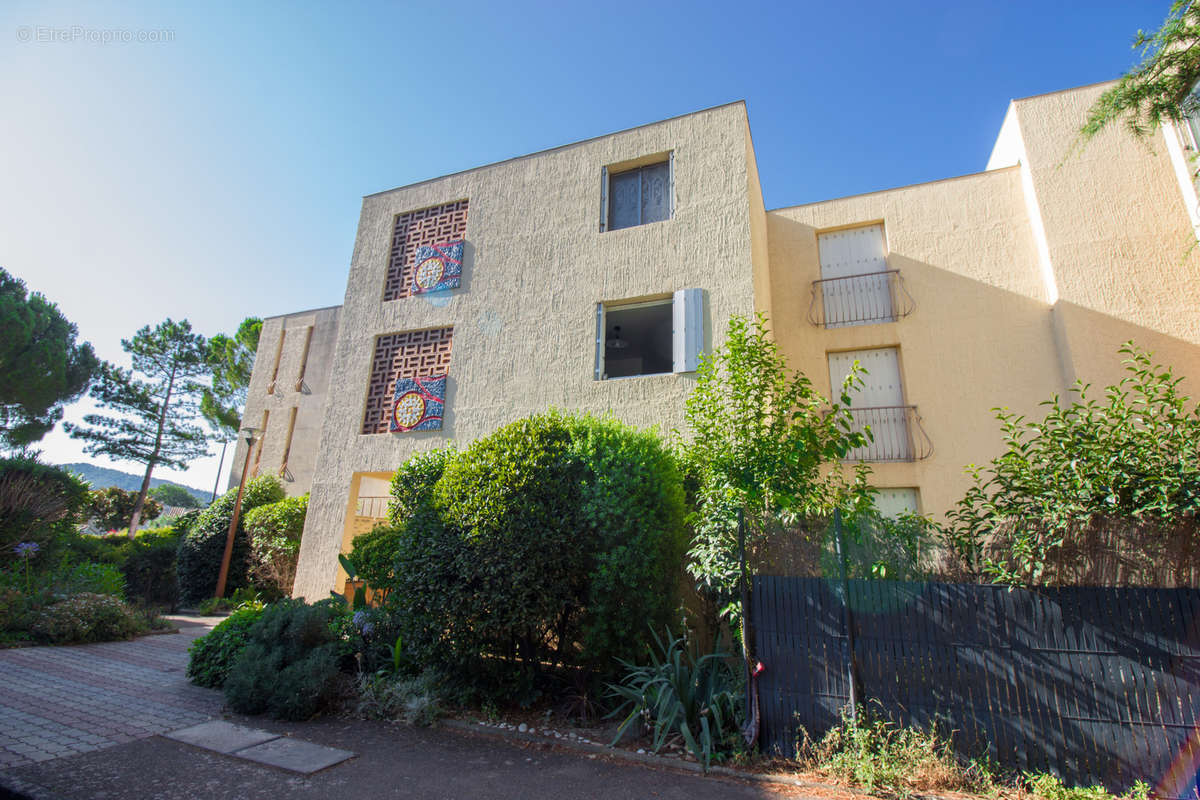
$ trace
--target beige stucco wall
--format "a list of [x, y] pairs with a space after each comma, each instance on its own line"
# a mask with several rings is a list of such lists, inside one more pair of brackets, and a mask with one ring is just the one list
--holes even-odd
[[[317, 450], [337, 338], [340, 306], [264, 318], [243, 417], [243, 425], [261, 428], [264, 410], [269, 412], [267, 428], [261, 439], [261, 455], [256, 444], [250, 459], [251, 474], [272, 474], [278, 476], [289, 497], [309, 492], [317, 459]], [[229, 485], [234, 488], [240, 480], [246, 453], [245, 438], [239, 440], [233, 456]], [[287, 438], [291, 408], [296, 408], [296, 421], [289, 449]], [[279, 362], [277, 377], [271, 387], [277, 353]], [[312, 333], [306, 359], [305, 340], [311, 327]], [[285, 448], [287, 452], [286, 470], [282, 469]], [[279, 347], [281, 334], [284, 347]]]
[[1131, 338], [1189, 376], [1200, 372], [1200, 251], [1165, 137], [1171, 130], [1138, 141], [1120, 125], [1111, 126], [1082, 147], [1075, 137], [1088, 109], [1110, 84], [1106, 83], [1013, 101], [1010, 114], [1018, 124], [1023, 148], [1017, 155], [1030, 173], [1045, 234], [1045, 244], [1060, 305], [1063, 331], [1077, 378], [1104, 385], [1122, 377], [1115, 346]]
[[[913, 463], [873, 463], [874, 483], [881, 487], [917, 487], [923, 512], [941, 515], [967, 488], [963, 465], [989, 459], [1001, 442], [990, 408], [1007, 405], [1025, 412], [1063, 385], [1032, 235], [1026, 215], [1018, 170], [1008, 169], [769, 212], [772, 321], [778, 343], [792, 365], [806, 373], [823, 392], [829, 393], [828, 352], [898, 346], [906, 403], [915, 405], [934, 449], [931, 457]], [[885, 226], [889, 267], [898, 270], [914, 303], [912, 314], [895, 322], [829, 329], [808, 322], [813, 282], [821, 277], [816, 236], [829, 229], [880, 222]]]
[[[1075, 135], [1104, 84], [1013, 101], [985, 173], [769, 212], [771, 313], [778, 340], [793, 364], [829, 391], [828, 352], [898, 346], [907, 403], [916, 405], [935, 452], [918, 463], [872, 464], [878, 486], [919, 487], [923, 511], [941, 516], [967, 488], [964, 465], [987, 462], [1001, 450], [1001, 437], [990, 408], [1003, 405], [1025, 414], [1041, 415], [1037, 404], [1054, 393], [1066, 394], [1078, 378], [1099, 388], [1124, 377], [1118, 346], [1132, 339], [1191, 383], [1200, 370], [1200, 260], [1186, 203], [1163, 135], [1140, 143], [1116, 126], [1080, 149]], [[825, 230], [883, 222], [891, 268], [898, 268], [916, 304], [914, 313], [894, 323], [825, 330], [806, 323], [812, 282], [820, 277], [816, 235]]]
[[[325, 416], [295, 589], [296, 596], [322, 597], [337, 583], [337, 554], [346, 543], [355, 475], [389, 473], [412, 453], [454, 441], [465, 444], [510, 421], [552, 407], [612, 414], [633, 424], [668, 430], [682, 427], [684, 399], [694, 384], [694, 374], [652, 376], [604, 381], [594, 380], [596, 303], [662, 295], [686, 288], [705, 289], [705, 320], [709, 345], [725, 330], [730, 314], [749, 314], [754, 308], [749, 190], [757, 179], [748, 172], [745, 105], [737, 103], [364, 198], [333, 363], [332, 392]], [[451, 325], [455, 326], [443, 432], [360, 435], [374, 341], [379, 334]], [[415, 297], [381, 302], [395, 215], [464, 198], [469, 198], [463, 288], [434, 298]], [[675, 214], [671, 220], [611, 232], [598, 231], [602, 167], [669, 151], [674, 153]]]

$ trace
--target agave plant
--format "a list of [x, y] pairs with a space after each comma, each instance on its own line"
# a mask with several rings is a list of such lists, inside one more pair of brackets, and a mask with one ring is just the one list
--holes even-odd
[[620, 684], [609, 684], [610, 696], [623, 701], [611, 716], [625, 715], [614, 740], [614, 745], [637, 721], [644, 721], [653, 733], [653, 752], [658, 752], [671, 741], [681, 738], [692, 755], [707, 769], [729, 732], [736, 732], [739, 700], [735, 676], [728, 663], [729, 655], [721, 650], [717, 641], [712, 652], [699, 658], [683, 636], [676, 637], [667, 632], [665, 641], [652, 631], [654, 645], [648, 646], [649, 664], [637, 665], [622, 661], [626, 674]]

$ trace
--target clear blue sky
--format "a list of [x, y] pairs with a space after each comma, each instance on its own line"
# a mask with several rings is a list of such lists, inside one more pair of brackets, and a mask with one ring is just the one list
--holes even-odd
[[[125, 363], [119, 340], [164, 317], [189, 318], [201, 333], [231, 332], [241, 319], [341, 303], [362, 195], [739, 99], [747, 101], [766, 205], [779, 207], [983, 170], [1009, 99], [1116, 78], [1137, 60], [1129, 45], [1138, 28], [1156, 29], [1168, 11], [1169, 0], [1072, 3], [1017, 0], [930, 3], [730, 2], [427, 2], [417, 3], [6, 2], [0, 17], [0, 264], [57, 303], [104, 358]], [[81, 460], [78, 445], [57, 430], [42, 443], [47, 461]], [[196, 462], [185, 474], [155, 473], [210, 488], [216, 473], [216, 457]]]

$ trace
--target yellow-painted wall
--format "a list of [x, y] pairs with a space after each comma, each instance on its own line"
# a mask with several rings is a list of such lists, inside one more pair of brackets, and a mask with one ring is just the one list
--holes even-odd
[[[1124, 377], [1119, 345], [1131, 339], [1184, 377], [1200, 375], [1200, 258], [1184, 200], [1162, 137], [1139, 143], [1121, 129], [1109, 130], [1079, 150], [1075, 133], [1105, 84], [1014, 101], [986, 173], [768, 212], [770, 247], [770, 313], [778, 342], [792, 363], [829, 391], [828, 352], [898, 346], [907, 403], [915, 405], [934, 448], [932, 457], [917, 462], [872, 464], [878, 486], [920, 488], [922, 511], [941, 517], [967, 489], [966, 464], [987, 462], [1000, 452], [1002, 441], [991, 408], [1004, 406], [1026, 415], [1041, 415], [1038, 404], [1053, 394], [1066, 394], [1078, 379], [1099, 388]], [[889, 268], [898, 269], [916, 306], [912, 314], [896, 322], [825, 330], [805, 321], [815, 281], [821, 277], [817, 241], [821, 231], [882, 222], [886, 234]], [[1195, 380], [1186, 380], [1184, 389], [1196, 393]]]
[[[873, 463], [876, 486], [919, 488], [921, 511], [938, 515], [955, 502], [968, 486], [962, 466], [994, 455], [1001, 442], [990, 408], [1005, 405], [1031, 412], [1038, 401], [1063, 388], [1062, 372], [1055, 351], [1050, 310], [1042, 295], [1032, 236], [1025, 215], [1017, 170], [1005, 170], [768, 212], [772, 303], [770, 315], [777, 342], [792, 365], [804, 372], [826, 393], [830, 392], [827, 353], [890, 346], [898, 347], [906, 402], [915, 406], [934, 449], [931, 457], [910, 463]], [[895, 322], [826, 329], [808, 322], [814, 281], [821, 277], [816, 236], [825, 230], [883, 221], [890, 268], [897, 269], [913, 302], [913, 313]]]

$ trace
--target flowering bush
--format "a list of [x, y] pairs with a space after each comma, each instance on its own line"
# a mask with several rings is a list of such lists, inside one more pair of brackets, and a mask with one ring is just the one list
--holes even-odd
[[49, 606], [38, 613], [31, 628], [32, 634], [38, 639], [56, 644], [92, 642], [132, 638], [142, 627], [133, 611], [119, 599], [108, 595], [85, 592], [76, 594]]

